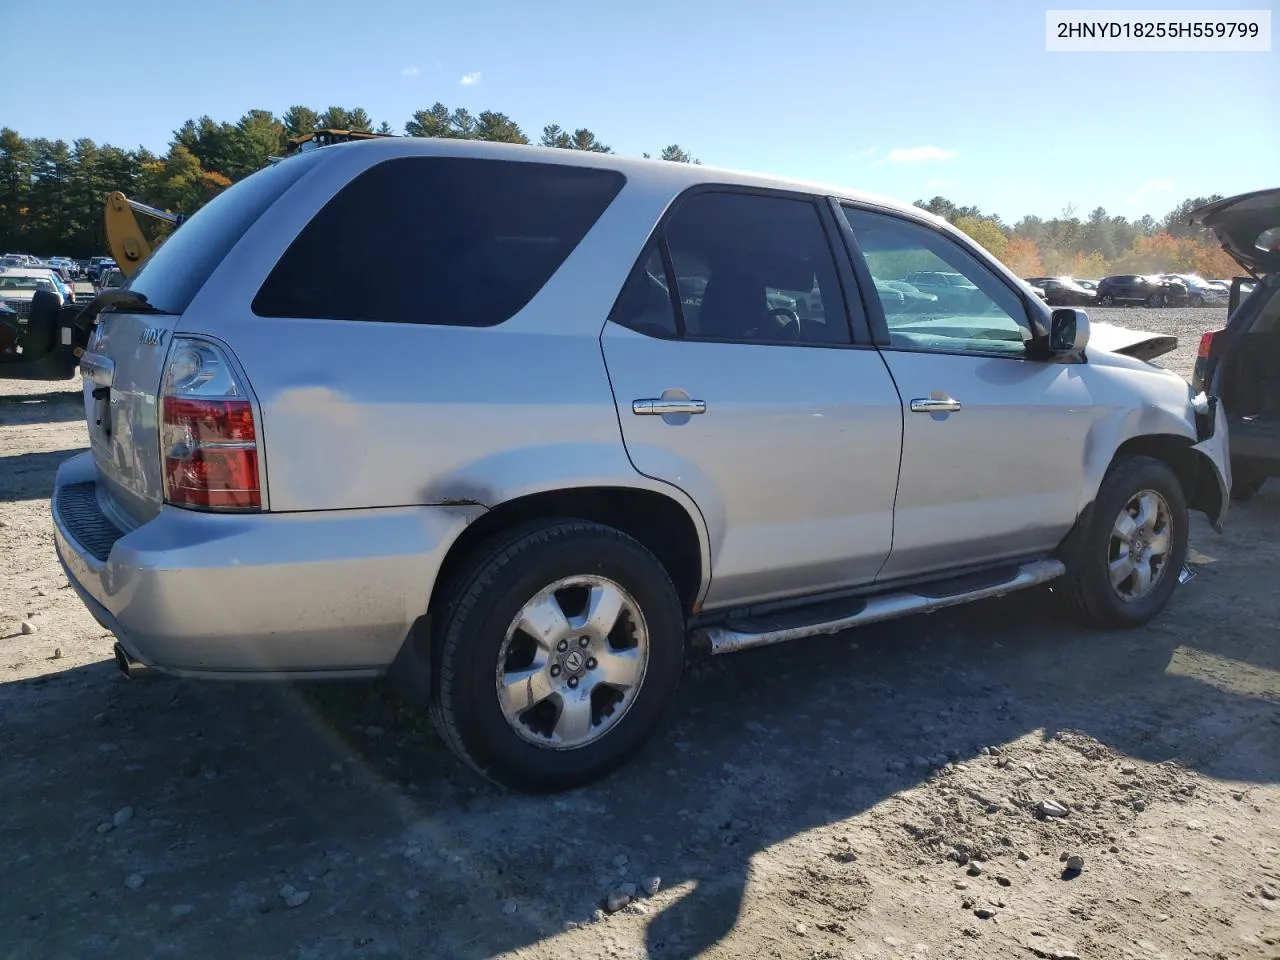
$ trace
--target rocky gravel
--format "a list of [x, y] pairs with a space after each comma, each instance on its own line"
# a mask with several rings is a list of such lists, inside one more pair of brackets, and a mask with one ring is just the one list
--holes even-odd
[[[1083, 631], [1057, 614], [1045, 590], [819, 639], [693, 663], [661, 735], [637, 760], [606, 782], [554, 798], [509, 795], [478, 781], [454, 761], [423, 718], [390, 699], [380, 686], [195, 683], [160, 677], [125, 681], [110, 662], [110, 641], [68, 589], [53, 552], [47, 497], [55, 466], [87, 442], [74, 384], [0, 384], [0, 957], [481, 957], [1060, 958], [1280, 958], [1280, 650], [1274, 572], [1280, 557], [1280, 484], [1235, 507], [1221, 536], [1198, 521], [1191, 537], [1194, 578], [1153, 625], [1131, 632]], [[1184, 346], [1164, 363], [1188, 374], [1200, 333], [1221, 323], [1221, 310], [1093, 311], [1129, 327], [1176, 331]]]

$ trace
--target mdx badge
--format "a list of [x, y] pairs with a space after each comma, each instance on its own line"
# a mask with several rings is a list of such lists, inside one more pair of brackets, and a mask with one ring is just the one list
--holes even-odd
[[152, 327], [148, 327], [143, 329], [140, 335], [139, 342], [143, 345], [157, 346], [161, 344], [165, 333], [163, 329]]

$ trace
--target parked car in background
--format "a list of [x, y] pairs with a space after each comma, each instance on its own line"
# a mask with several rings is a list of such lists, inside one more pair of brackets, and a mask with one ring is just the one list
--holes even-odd
[[1185, 304], [1187, 297], [1186, 285], [1176, 281], [1163, 280], [1157, 277], [1141, 275], [1116, 275], [1103, 278], [1098, 284], [1096, 300], [1099, 306], [1140, 304], [1150, 307], [1177, 306]]
[[46, 279], [50, 282], [62, 301], [67, 303], [72, 302], [73, 298], [71, 282], [67, 280], [62, 271], [56, 268], [45, 265], [37, 266], [9, 267], [0, 267], [0, 275], [9, 274], [27, 275]]
[[1034, 296], [1044, 302], [1048, 302], [1047, 294], [1043, 287], [1024, 281]]
[[1048, 303], [1053, 306], [1088, 306], [1096, 303], [1096, 292], [1086, 287], [1069, 277], [1027, 277], [1027, 282], [1044, 289]]
[[923, 292], [904, 281], [885, 280], [876, 277], [874, 283], [877, 293], [884, 305], [886, 311], [891, 313], [924, 312], [934, 308], [938, 301], [937, 295]]
[[8, 357], [15, 357], [20, 354], [21, 325], [18, 311], [3, 300], [0, 300], [0, 359]]
[[1192, 381], [1196, 387], [1213, 391], [1225, 409], [1229, 430], [1234, 498], [1250, 499], [1270, 477], [1280, 476], [1280, 189], [1270, 189], [1227, 198], [1191, 211], [1190, 220], [1214, 230], [1224, 249], [1253, 276], [1234, 283], [1238, 303], [1230, 305], [1226, 325], [1202, 335]]
[[1180, 282], [1187, 288], [1187, 304], [1192, 307], [1225, 305], [1229, 298], [1229, 287], [1225, 290], [1200, 277], [1193, 275], [1167, 273], [1158, 275], [1161, 279], [1169, 281]]
[[95, 284], [99, 283], [102, 272], [107, 269], [116, 268], [117, 266], [116, 262], [110, 257], [95, 257], [90, 260], [88, 272], [88, 279]]
[[4, 302], [21, 317], [29, 316], [33, 296], [39, 290], [48, 290], [58, 297], [59, 305], [68, 301], [49, 270], [25, 267], [13, 267], [0, 270], [0, 301]]
[[123, 286], [127, 279], [118, 267], [110, 267], [103, 270], [99, 276], [99, 280], [95, 287], [99, 293], [105, 290], [118, 288]]
[[955, 289], [960, 289], [967, 292], [976, 289], [974, 283], [960, 273], [952, 271], [915, 271], [908, 274], [901, 279], [922, 291], [935, 293], [939, 290], [947, 291]]
[[[59, 467], [51, 501], [56, 548], [71, 585], [117, 642], [117, 662], [129, 675], [144, 665], [198, 678], [395, 677], [422, 697], [447, 745], [481, 774], [514, 787], [555, 791], [591, 781], [624, 764], [657, 728], [683, 669], [689, 643], [722, 654], [1048, 584], [1081, 619], [1108, 627], [1135, 627], [1158, 615], [1179, 585], [1192, 509], [1221, 527], [1228, 500], [1224, 424], [1178, 375], [1110, 350], [1082, 310], [1048, 308], [1006, 267], [946, 221], [911, 206], [812, 185], [697, 166], [466, 140], [386, 138], [295, 154], [230, 186], [175, 231], [102, 314], [82, 360], [89, 449]], [[875, 282], [902, 279], [902, 263], [927, 264], [950, 293], [926, 313], [887, 310]], [[779, 319], [768, 292], [816, 290], [825, 317]], [[431, 289], [464, 289], [468, 296], [406, 299], [400, 286], [367, 283], [391, 269]]]

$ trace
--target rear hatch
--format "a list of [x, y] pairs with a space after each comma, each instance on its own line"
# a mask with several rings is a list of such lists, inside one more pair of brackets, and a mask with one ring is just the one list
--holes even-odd
[[160, 511], [164, 498], [159, 432], [159, 390], [173, 335], [179, 329], [183, 312], [246, 230], [307, 171], [323, 160], [323, 150], [295, 156], [258, 172], [228, 188], [183, 223], [136, 271], [122, 289], [133, 296], [102, 312], [81, 362], [86, 420], [102, 495], [119, 521], [129, 528], [144, 523]]
[[83, 393], [89, 437], [102, 492], [126, 519], [126, 525], [143, 523], [157, 513], [164, 498], [159, 455], [158, 391], [169, 341], [180, 317], [172, 314], [124, 312], [103, 313], [80, 365], [84, 379]]
[[1270, 274], [1280, 270], [1280, 187], [1238, 195], [1195, 208], [1189, 215], [1190, 222], [1214, 230], [1225, 251], [1246, 269], [1257, 274]]

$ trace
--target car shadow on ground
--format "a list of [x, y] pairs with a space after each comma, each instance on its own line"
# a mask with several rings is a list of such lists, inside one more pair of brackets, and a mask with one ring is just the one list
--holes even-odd
[[[0, 922], [17, 952], [131, 957], [168, 949], [197, 956], [213, 942], [225, 956], [423, 954], [482, 958], [551, 938], [569, 921], [586, 921], [611, 886], [653, 875], [689, 891], [653, 914], [647, 927], [650, 956], [692, 957], [724, 937], [739, 919], [754, 855], [809, 830], [858, 815], [921, 780], [912, 757], [944, 754], [962, 761], [1027, 734], [1084, 734], [1119, 755], [1177, 763], [1206, 776], [1259, 783], [1280, 781], [1280, 687], [1272, 654], [1259, 664], [1245, 623], [1225, 630], [1203, 598], [1230, 583], [1244, 559], [1208, 565], [1155, 625], [1133, 632], [1087, 632], [1046, 611], [1044, 590], [842, 635], [694, 663], [672, 709], [669, 726], [636, 761], [605, 782], [559, 797], [525, 797], [493, 789], [459, 768], [423, 719], [374, 685], [201, 684], [158, 677], [129, 683], [102, 663], [1, 687], [0, 842], [11, 892], [0, 902]], [[292, 910], [279, 892], [287, 884], [310, 897]], [[128, 805], [128, 822], [107, 826]]]
[[30, 394], [0, 395], [0, 426], [42, 424], [80, 420], [85, 416], [82, 393], [64, 390]]
[[52, 479], [58, 468], [63, 462], [81, 452], [83, 447], [51, 451], [29, 452], [0, 457], [0, 503], [38, 499], [49, 499]]

